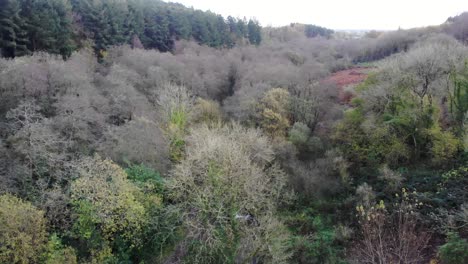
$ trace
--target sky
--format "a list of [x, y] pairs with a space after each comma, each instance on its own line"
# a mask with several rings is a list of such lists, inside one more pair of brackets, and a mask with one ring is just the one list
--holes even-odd
[[387, 30], [392, 30], [400, 28], [406, 29], [431, 25], [437, 25], [445, 22], [448, 17], [457, 15], [464, 11], [468, 11], [468, 0], [169, 0], [169, 2], [177, 2], [196, 9], [208, 10], [225, 16], [256, 18], [264, 26], [280, 26], [287, 25], [293, 22], [318, 25], [333, 29], [341, 29], [366, 30], [370, 29]]

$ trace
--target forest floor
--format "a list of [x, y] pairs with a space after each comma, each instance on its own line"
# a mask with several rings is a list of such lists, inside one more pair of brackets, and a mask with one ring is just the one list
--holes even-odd
[[374, 68], [368, 67], [355, 67], [350, 69], [339, 71], [334, 73], [322, 81], [324, 83], [337, 85], [339, 90], [338, 97], [340, 102], [345, 104], [349, 103], [354, 96], [353, 90], [347, 89], [357, 85], [364, 81], [368, 75]]

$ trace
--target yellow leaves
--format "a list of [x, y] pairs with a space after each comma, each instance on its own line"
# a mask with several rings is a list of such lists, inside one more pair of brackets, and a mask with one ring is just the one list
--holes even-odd
[[380, 200], [379, 204], [377, 208], [381, 209], [385, 209], [385, 205], [383, 200]]
[[43, 211], [37, 209], [31, 204], [8, 194], [0, 195], [0, 263], [36, 263], [46, 244], [46, 222]]
[[363, 211], [364, 213], [364, 209], [363, 205], [360, 205], [356, 207], [356, 209], [357, 211], [362, 213]]
[[267, 133], [274, 137], [279, 136], [284, 137], [288, 128], [290, 127], [289, 114], [290, 95], [288, 91], [284, 89], [279, 88], [275, 88], [267, 92], [259, 104], [258, 108], [260, 125]]
[[103, 59], [104, 59], [108, 56], [108, 52], [105, 50], [101, 50], [103, 49], [99, 50], [99, 57]]
[[108, 159], [103, 160], [97, 155], [93, 158], [86, 158], [81, 161], [79, 171], [80, 177], [71, 185], [72, 201], [85, 201], [91, 204], [91, 205], [97, 213], [97, 221], [101, 224], [101, 228], [107, 239], [111, 239], [116, 232], [121, 232], [125, 237], [129, 238], [136, 237], [133, 232], [137, 232], [142, 228], [146, 214], [144, 206], [135, 198], [140, 195], [140, 190], [128, 180], [125, 171], [117, 165]]
[[385, 205], [383, 200], [380, 200], [379, 204], [366, 208], [365, 209], [363, 205], [360, 205], [356, 206], [356, 211], [357, 209], [358, 215], [356, 216], [360, 217], [365, 220], [369, 221], [377, 219], [378, 215], [385, 211]]
[[432, 138], [432, 142], [431, 153], [435, 162], [442, 162], [451, 159], [462, 146], [462, 142], [457, 138], [449, 131], [443, 131], [437, 122], [436, 122], [434, 126], [430, 129], [428, 131], [429, 136]]
[[193, 121], [196, 122], [203, 122], [208, 124], [221, 122], [222, 118], [222, 112], [218, 103], [214, 101], [202, 99], [203, 98], [198, 98], [194, 107], [193, 116]]
[[264, 109], [261, 115], [262, 116], [261, 125], [264, 130], [269, 134], [272, 136], [285, 136], [286, 132], [286, 131], [290, 125], [288, 119], [283, 116], [282, 117], [279, 113], [273, 112], [273, 110], [266, 108], [268, 109]]
[[261, 105], [262, 103], [266, 108], [270, 108], [273, 111], [278, 113], [282, 115], [286, 115], [288, 112], [288, 108], [290, 100], [290, 96], [288, 91], [284, 89], [280, 88], [274, 88], [267, 92], [261, 101]]

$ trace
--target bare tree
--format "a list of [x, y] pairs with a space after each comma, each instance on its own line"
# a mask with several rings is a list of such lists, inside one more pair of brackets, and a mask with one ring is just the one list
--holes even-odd
[[421, 227], [416, 211], [419, 204], [413, 200], [409, 198], [409, 194], [403, 188], [402, 201], [393, 208], [387, 208], [382, 200], [378, 205], [370, 206], [357, 205], [357, 210], [361, 232], [361, 240], [355, 248], [351, 257], [353, 263], [385, 264], [396, 263], [402, 264], [411, 263], [421, 263], [425, 258], [424, 251], [428, 245], [430, 234]]

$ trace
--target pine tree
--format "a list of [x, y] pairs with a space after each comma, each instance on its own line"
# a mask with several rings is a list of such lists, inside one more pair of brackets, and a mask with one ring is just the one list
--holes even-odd
[[85, 31], [86, 37], [94, 41], [94, 47], [95, 51], [99, 54], [106, 49], [110, 42], [109, 37], [109, 33], [108, 14], [105, 9], [104, 2], [99, 0], [72, 0], [73, 10], [81, 15], [81, 22], [83, 27]]
[[28, 49], [32, 51], [46, 51], [50, 53], [60, 54], [65, 58], [69, 56], [74, 48], [72, 39], [71, 18], [71, 6], [68, 0], [22, 0], [21, 5], [21, 10], [20, 14], [25, 22], [26, 30], [26, 36], [28, 40]]
[[170, 35], [178, 39], [189, 39], [192, 34], [192, 27], [190, 21], [190, 17], [189, 19], [190, 14], [185, 7], [180, 4], [170, 3], [168, 7], [168, 11], [167, 12], [168, 16], [169, 26]]
[[261, 42], [261, 28], [258, 22], [258, 21], [250, 19], [248, 25], [248, 35], [250, 43], [255, 45], [259, 45]]
[[135, 37], [136, 36], [139, 41], [144, 33], [144, 25], [145, 27], [144, 18], [144, 13], [143, 15], [144, 6], [141, 5], [134, 1], [130, 2], [129, 3], [128, 8], [128, 12], [125, 20], [125, 24], [124, 28], [127, 36], [132, 36], [132, 44]]
[[209, 43], [210, 39], [210, 35], [207, 23], [205, 19], [204, 18], [204, 14], [202, 11], [196, 10], [192, 15], [191, 19], [192, 29], [192, 37], [197, 41], [200, 43], [204, 44]]
[[172, 50], [174, 43], [170, 35], [168, 18], [167, 14], [165, 10], [156, 6], [151, 9], [145, 10], [145, 29], [142, 41], [146, 48], [155, 48], [163, 52]]
[[19, 2], [15, 0], [2, 0], [0, 3], [0, 48], [2, 56], [12, 58], [16, 56], [24, 55], [28, 53], [26, 46], [26, 41], [24, 38], [23, 26], [23, 22], [19, 16], [20, 8]]

